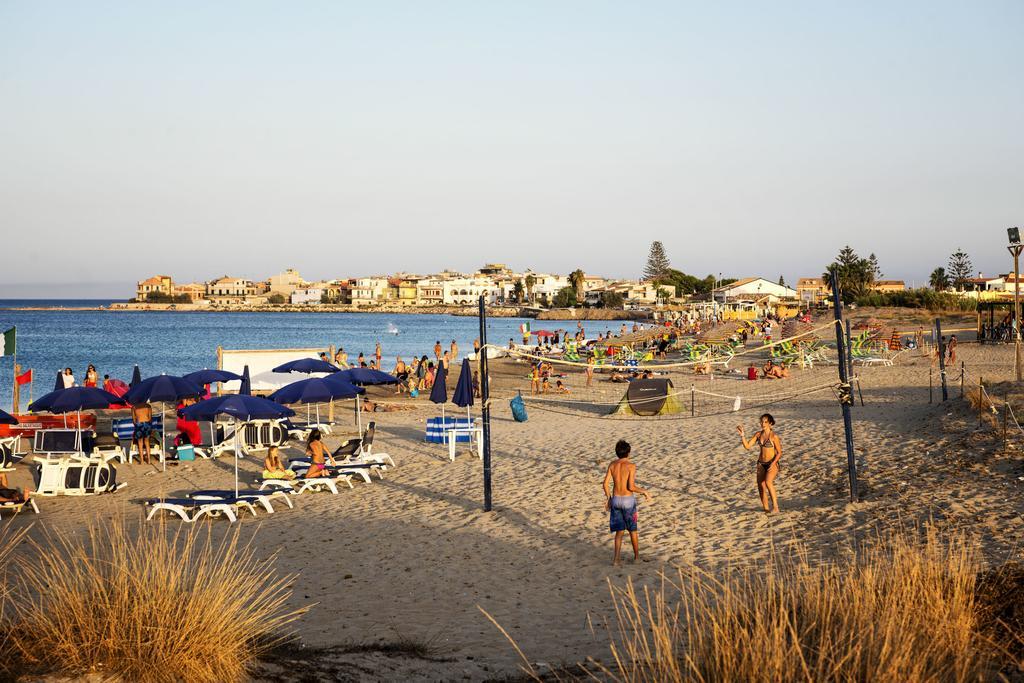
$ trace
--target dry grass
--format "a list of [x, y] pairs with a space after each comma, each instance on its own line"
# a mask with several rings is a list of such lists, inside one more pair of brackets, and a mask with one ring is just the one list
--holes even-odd
[[144, 525], [129, 531], [119, 521], [95, 526], [81, 539], [59, 534], [48, 535], [43, 542], [29, 542], [29, 551], [15, 559], [7, 628], [9, 636], [7, 654], [35, 671], [71, 675], [93, 672], [109, 677], [137, 681], [238, 681], [245, 678], [249, 666], [284, 635], [283, 629], [303, 612], [286, 609], [291, 577], [276, 576], [272, 560], [258, 560], [251, 545], [239, 543], [239, 530], [229, 532], [223, 541], [213, 541], [208, 530], [181, 530], [172, 534], [160, 524]]
[[[880, 681], [974, 681], [992, 676], [996, 669], [1011, 664], [1010, 641], [1021, 642], [1018, 634], [1003, 632], [997, 643], [979, 596], [979, 565], [970, 546], [959, 536], [945, 543], [929, 532], [921, 539], [901, 534], [862, 549], [857, 560], [839, 564], [817, 564], [800, 554], [769, 567], [727, 570], [717, 576], [692, 568], [680, 569], [657, 588], [639, 590], [629, 581], [622, 587], [611, 586], [615, 612], [609, 631], [610, 663], [587, 662], [594, 678], [628, 682], [701, 681]], [[527, 675], [542, 680], [520, 651]]]

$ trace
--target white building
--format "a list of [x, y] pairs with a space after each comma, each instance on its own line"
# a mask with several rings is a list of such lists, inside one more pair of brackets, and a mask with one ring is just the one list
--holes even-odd
[[766, 296], [773, 296], [779, 299], [798, 299], [798, 292], [791, 288], [760, 277], [751, 277], [742, 279], [713, 290], [713, 297], [715, 301], [724, 302], [728, 300], [740, 298], [745, 299], [756, 299]]
[[442, 295], [443, 303], [447, 305], [472, 305], [477, 303], [480, 296], [484, 296], [488, 305], [495, 304], [501, 294], [501, 290], [492, 280], [485, 278], [458, 277], [442, 280]]
[[269, 294], [277, 293], [287, 297], [291, 295], [295, 290], [304, 287], [306, 284], [296, 270], [287, 268], [284, 272], [270, 277], [267, 282]]
[[307, 288], [295, 289], [290, 296], [290, 303], [294, 305], [320, 305], [324, 289], [315, 287], [309, 287]]
[[352, 304], [357, 305], [373, 305], [381, 303], [386, 299], [388, 290], [388, 278], [381, 276], [375, 276], [367, 278], [360, 278], [356, 280], [355, 285], [352, 290]]

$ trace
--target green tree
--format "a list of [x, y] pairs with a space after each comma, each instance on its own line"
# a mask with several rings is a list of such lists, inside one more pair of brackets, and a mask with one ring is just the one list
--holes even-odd
[[524, 288], [523, 283], [521, 279], [516, 279], [513, 285], [512, 294], [514, 298], [516, 303], [523, 303]]
[[269, 296], [267, 300], [269, 304], [273, 304], [278, 305], [287, 303], [285, 297], [280, 293], [274, 293]]
[[605, 291], [601, 293], [600, 300], [600, 307], [612, 309], [622, 309], [624, 303], [624, 299], [622, 295], [616, 292], [610, 291]]
[[853, 249], [847, 245], [839, 253], [835, 261], [827, 267], [822, 277], [827, 282], [831, 282], [831, 272], [837, 272], [843, 303], [851, 303], [857, 298], [869, 292], [875, 280], [874, 273], [870, 260], [859, 257]]
[[530, 272], [525, 278], [525, 285], [528, 299], [532, 304], [533, 300], [533, 290], [536, 283], [536, 277]]
[[576, 291], [573, 287], [564, 287], [557, 292], [553, 300], [553, 306], [557, 308], [569, 308], [577, 306], [578, 302]]
[[581, 269], [577, 269], [568, 275], [568, 279], [575, 292], [576, 301], [582, 301], [584, 298], [585, 272]]
[[876, 256], [874, 253], [870, 253], [868, 259], [868, 263], [870, 267], [872, 275], [873, 281], [880, 280], [883, 276]]
[[931, 274], [929, 280], [929, 284], [935, 291], [944, 291], [950, 287], [950, 280], [944, 267], [937, 267]]
[[669, 290], [663, 287], [659, 287], [656, 291], [656, 297], [659, 302], [663, 304], [667, 303], [668, 299], [671, 298], [672, 294]]
[[670, 269], [670, 263], [663, 246], [660, 241], [654, 241], [650, 248], [646, 266], [644, 270], [644, 279], [651, 281], [655, 281], [665, 276]]
[[962, 249], [958, 248], [949, 258], [947, 271], [950, 283], [954, 287], [959, 291], [963, 291], [966, 287], [969, 279], [973, 274], [973, 266], [970, 257]]

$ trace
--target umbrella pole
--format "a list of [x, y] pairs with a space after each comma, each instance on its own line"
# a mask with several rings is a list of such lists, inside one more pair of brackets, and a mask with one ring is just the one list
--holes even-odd
[[[316, 412], [317, 424], [319, 427], [320, 423], [319, 404], [319, 403], [317, 403], [316, 406]], [[308, 409], [308, 404], [307, 406], [307, 411]]]
[[238, 473], [238, 461], [239, 455], [238, 451], [239, 447], [238, 436], [238, 421], [235, 417], [234, 424], [234, 464], [235, 486], [235, 496], [237, 500], [239, 490]]
[[[81, 411], [79, 408], [77, 411], [77, 422], [78, 442], [78, 446], [80, 451], [84, 452], [82, 440], [81, 419]], [[66, 412], [65, 414], [65, 424], [66, 422]]]
[[357, 393], [356, 399], [357, 421], [357, 426], [360, 438], [362, 434], [361, 417], [361, 406], [360, 397]]
[[164, 450], [166, 442], [165, 435], [166, 426], [165, 419], [165, 403], [161, 401], [161, 428], [160, 451], [160, 456], [162, 464], [162, 471], [166, 473], [166, 455]]

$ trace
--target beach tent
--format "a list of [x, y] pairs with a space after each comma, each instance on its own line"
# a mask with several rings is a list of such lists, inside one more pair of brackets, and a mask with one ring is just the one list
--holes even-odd
[[611, 414], [619, 414], [643, 416], [652, 416], [682, 413], [683, 408], [674, 393], [673, 385], [670, 379], [665, 378], [636, 379], [630, 382], [626, 392]]

